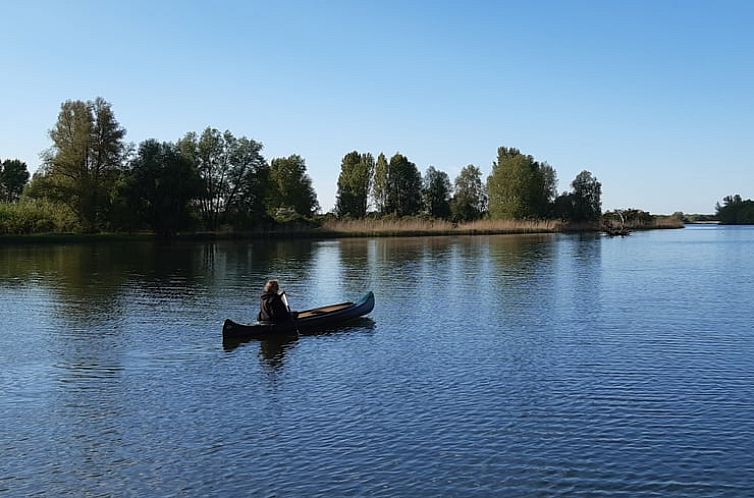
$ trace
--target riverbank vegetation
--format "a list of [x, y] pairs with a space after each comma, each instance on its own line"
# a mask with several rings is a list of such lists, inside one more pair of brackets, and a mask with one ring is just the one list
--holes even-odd
[[750, 199], [745, 200], [738, 194], [724, 197], [722, 204], [716, 203], [716, 215], [720, 224], [732, 225], [743, 224], [754, 224], [754, 201]]
[[125, 143], [126, 130], [118, 122], [110, 104], [99, 97], [93, 101], [65, 101], [61, 106], [57, 121], [49, 132], [51, 147], [41, 154], [42, 165], [30, 180], [26, 164], [13, 159], [0, 163], [0, 234], [63, 233], [149, 233], [170, 238], [180, 234], [234, 234], [241, 235], [309, 233], [333, 234], [498, 233], [546, 232], [572, 229], [597, 231], [601, 225], [601, 183], [586, 169], [571, 182], [569, 191], [558, 193], [555, 168], [511, 147], [499, 147], [489, 175], [485, 180], [479, 167], [467, 164], [455, 178], [429, 164], [423, 176], [416, 164], [400, 152], [389, 156], [357, 151], [346, 153], [341, 161], [335, 206], [332, 212], [322, 216], [304, 158], [296, 154], [266, 160], [261, 142], [214, 128], [188, 132], [173, 143], [150, 138], [137, 145]]

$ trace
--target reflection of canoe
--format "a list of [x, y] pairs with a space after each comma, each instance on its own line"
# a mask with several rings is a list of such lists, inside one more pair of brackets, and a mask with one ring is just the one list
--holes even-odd
[[278, 334], [295, 333], [299, 331], [330, 327], [366, 315], [372, 311], [375, 303], [374, 294], [370, 291], [356, 302], [347, 302], [298, 312], [296, 320], [282, 323], [260, 322], [252, 324], [240, 324], [228, 319], [223, 324], [223, 339], [262, 337]]

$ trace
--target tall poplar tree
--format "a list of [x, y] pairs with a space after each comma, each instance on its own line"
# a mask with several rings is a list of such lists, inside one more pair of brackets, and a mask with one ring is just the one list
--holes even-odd
[[380, 153], [376, 162], [373, 179], [372, 192], [373, 200], [375, 208], [379, 213], [384, 214], [388, 212], [389, 182], [390, 173], [389, 168], [389, 164], [384, 153]]
[[92, 101], [67, 101], [62, 104], [57, 122], [49, 134], [53, 142], [52, 147], [43, 155], [46, 171], [50, 178], [50, 184], [60, 199], [64, 200], [78, 217], [85, 231], [93, 231], [101, 227], [106, 222], [110, 199], [110, 194], [124, 160], [126, 150], [123, 139], [127, 131], [119, 125], [109, 103], [100, 97]]
[[362, 218], [367, 214], [368, 199], [375, 163], [372, 154], [360, 154], [357, 150], [344, 155], [341, 164], [341, 169], [337, 184], [338, 188], [335, 210], [338, 216], [347, 216], [355, 218]]

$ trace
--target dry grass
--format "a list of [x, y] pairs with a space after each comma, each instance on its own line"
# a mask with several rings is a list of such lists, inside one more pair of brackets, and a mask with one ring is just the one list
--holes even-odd
[[534, 221], [494, 220], [483, 220], [462, 224], [456, 224], [441, 220], [427, 220], [414, 218], [404, 219], [346, 220], [329, 222], [322, 226], [323, 231], [346, 236], [371, 235], [412, 235], [435, 234], [477, 234], [532, 233], [555, 232], [560, 227], [558, 222], [548, 220]]
[[553, 232], [558, 231], [561, 227], [561, 222], [552, 220], [480, 220], [463, 224], [458, 226], [459, 231], [475, 233], [534, 233]]
[[651, 228], [683, 228], [684, 226], [682, 219], [672, 216], [656, 216], [654, 219], [654, 224]]

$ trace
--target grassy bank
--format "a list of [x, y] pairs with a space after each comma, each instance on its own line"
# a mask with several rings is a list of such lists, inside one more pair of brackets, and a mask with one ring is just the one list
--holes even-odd
[[[321, 238], [392, 237], [456, 235], [478, 235], [589, 232], [601, 231], [599, 226], [591, 223], [567, 223], [551, 220], [530, 221], [500, 220], [482, 220], [461, 224], [456, 224], [447, 221], [416, 218], [400, 219], [333, 220], [324, 222], [321, 226], [316, 226], [301, 224], [288, 224], [241, 232], [236, 231], [192, 232], [176, 234], [172, 239], [193, 241], [212, 240], [247, 240]], [[89, 234], [68, 232], [66, 233], [20, 233], [0, 235], [0, 243], [11, 242], [57, 243], [70, 242], [122, 241], [146, 241], [159, 239], [156, 235], [148, 232], [130, 233], [103, 233]], [[673, 228], [682, 228], [683, 224], [679, 219], [669, 216], [638, 223], [626, 223], [625, 227], [631, 230], [643, 230]]]

